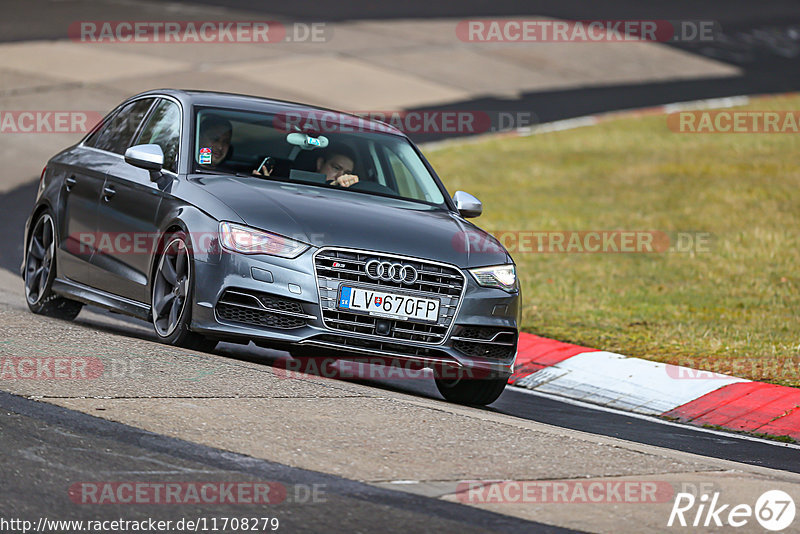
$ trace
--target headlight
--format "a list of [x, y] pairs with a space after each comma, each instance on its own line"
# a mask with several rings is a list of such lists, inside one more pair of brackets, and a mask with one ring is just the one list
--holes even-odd
[[501, 265], [497, 266], [470, 269], [469, 271], [475, 279], [479, 285], [486, 287], [494, 287], [513, 292], [516, 288], [516, 274], [514, 265]]
[[219, 228], [221, 244], [225, 249], [244, 254], [265, 254], [288, 258], [295, 258], [308, 249], [308, 245], [283, 236], [227, 222], [221, 222]]

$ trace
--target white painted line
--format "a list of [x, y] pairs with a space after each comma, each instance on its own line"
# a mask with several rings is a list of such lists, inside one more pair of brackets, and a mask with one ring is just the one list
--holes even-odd
[[597, 115], [592, 115], [556, 121], [517, 129], [516, 132], [521, 136], [526, 136], [540, 133], [544, 133], [562, 131], [583, 127], [596, 125], [600, 122]]
[[670, 421], [654, 416], [635, 413], [567, 398], [536, 390], [532, 390], [513, 386], [506, 388], [513, 391], [531, 395], [571, 405], [589, 409], [648, 421], [698, 432], [706, 433], [733, 439], [739, 439], [771, 445], [778, 447], [785, 447], [800, 450], [800, 444], [781, 442], [738, 433], [732, 431], [728, 432]]
[[517, 381], [515, 385], [577, 400], [644, 414], [659, 415], [729, 384], [748, 381], [743, 379], [721, 375], [697, 378], [698, 372], [691, 369], [672, 366], [604, 351], [596, 351], [578, 354], [555, 365], [533, 373]]
[[539, 124], [514, 130], [491, 132], [464, 138], [448, 139], [419, 144], [420, 149], [426, 152], [437, 150], [451, 146], [471, 144], [489, 140], [501, 136], [514, 136], [525, 137], [538, 134], [562, 131], [595, 125], [604, 120], [631, 117], [648, 110], [661, 109], [665, 115], [676, 112], [704, 109], [727, 108], [745, 105], [751, 102], [751, 97], [746, 95], [739, 95], [735, 96], [670, 103], [664, 105], [639, 108], [633, 108], [582, 116]]
[[673, 103], [664, 105], [663, 109], [666, 114], [682, 111], [698, 110], [703, 109], [708, 109], [727, 108], [746, 105], [751, 101], [750, 97], [746, 96], [735, 96], [733, 97], [717, 98], [711, 99], [691, 101]]

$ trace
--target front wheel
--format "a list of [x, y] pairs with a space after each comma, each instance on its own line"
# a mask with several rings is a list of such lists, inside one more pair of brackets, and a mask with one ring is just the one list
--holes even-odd
[[492, 403], [497, 400], [504, 390], [507, 383], [507, 378], [477, 379], [467, 379], [463, 378], [453, 379], [443, 379], [437, 378], [435, 380], [437, 388], [441, 394], [447, 401], [460, 404], [487, 405]]
[[49, 212], [45, 212], [36, 220], [29, 239], [24, 273], [25, 293], [28, 307], [34, 313], [64, 320], [73, 320], [79, 313], [82, 308], [82, 303], [57, 296], [50, 291], [56, 274], [56, 237], [54, 221]]
[[163, 343], [193, 350], [211, 352], [219, 341], [206, 338], [190, 330], [192, 297], [194, 285], [192, 262], [185, 232], [179, 232], [168, 236], [165, 240], [162, 254], [159, 258], [152, 282], [152, 306], [151, 319], [156, 334]]

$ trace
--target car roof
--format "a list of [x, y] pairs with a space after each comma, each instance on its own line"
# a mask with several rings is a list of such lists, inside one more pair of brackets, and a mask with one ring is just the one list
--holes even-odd
[[358, 124], [359, 130], [393, 134], [398, 136], [407, 137], [403, 132], [391, 125], [381, 121], [370, 119], [346, 112], [294, 102], [240, 94], [197, 90], [167, 89], [149, 90], [135, 95], [131, 99], [147, 96], [167, 95], [176, 98], [185, 106], [196, 106], [223, 107], [274, 114], [287, 113], [294, 113], [302, 117], [321, 118], [351, 126], [354, 121]]

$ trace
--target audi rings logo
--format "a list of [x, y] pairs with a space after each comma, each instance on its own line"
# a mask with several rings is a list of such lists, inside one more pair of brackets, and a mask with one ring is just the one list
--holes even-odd
[[396, 263], [391, 263], [387, 261], [382, 262], [378, 260], [371, 260], [366, 264], [365, 268], [367, 276], [374, 280], [392, 281], [397, 283], [412, 284], [418, 279], [418, 272], [413, 266]]

